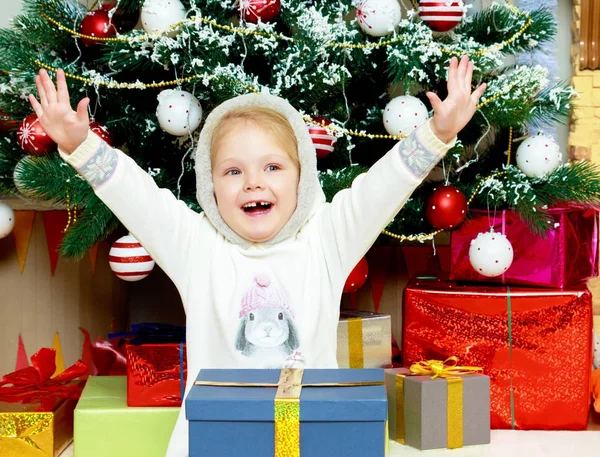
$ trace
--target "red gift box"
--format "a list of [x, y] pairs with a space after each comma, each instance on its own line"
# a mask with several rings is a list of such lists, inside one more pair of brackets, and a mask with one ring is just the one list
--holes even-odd
[[592, 335], [592, 305], [590, 292], [583, 286], [562, 290], [475, 286], [459, 285], [445, 280], [416, 278], [404, 290], [403, 359], [405, 367], [425, 359], [443, 360], [451, 356], [457, 356], [460, 364], [481, 367], [491, 379], [491, 424], [494, 429], [511, 428], [526, 430], [582, 430], [586, 428], [590, 402], [590, 378]]
[[[451, 259], [450, 280], [467, 280], [561, 288], [580, 283], [590, 278], [598, 276], [598, 219], [596, 211], [571, 207], [550, 209], [549, 213], [553, 222], [544, 238], [533, 234], [515, 212], [506, 210], [495, 212], [472, 210], [470, 219], [464, 222], [451, 236]], [[489, 231], [491, 225], [496, 232], [505, 234], [513, 246], [514, 260], [509, 269], [501, 276], [491, 278], [480, 275], [471, 265], [469, 259], [470, 242], [480, 233]]]
[[175, 343], [145, 343], [140, 345], [132, 344], [126, 344], [127, 370], [127, 406], [181, 406], [187, 371], [186, 348], [185, 344]]

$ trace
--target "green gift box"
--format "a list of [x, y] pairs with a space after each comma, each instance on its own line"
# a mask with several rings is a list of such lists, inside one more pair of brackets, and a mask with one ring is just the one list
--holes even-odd
[[155, 457], [164, 457], [180, 408], [176, 407], [127, 407], [127, 381], [125, 376], [98, 376], [89, 378], [75, 410], [74, 425], [74, 454], [81, 457], [130, 457], [134, 456]]

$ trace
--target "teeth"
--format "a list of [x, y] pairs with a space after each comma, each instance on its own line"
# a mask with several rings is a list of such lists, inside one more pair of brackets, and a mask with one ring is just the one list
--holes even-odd
[[271, 203], [262, 201], [263, 202], [253, 202], [243, 205], [244, 208], [248, 208], [255, 207], [258, 205], [265, 206], [271, 205], [269, 204]]

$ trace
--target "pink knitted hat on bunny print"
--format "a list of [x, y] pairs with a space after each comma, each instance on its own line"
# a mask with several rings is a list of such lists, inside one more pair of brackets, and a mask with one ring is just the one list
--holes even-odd
[[240, 318], [248, 313], [258, 309], [267, 307], [280, 308], [289, 312], [293, 318], [293, 314], [289, 306], [288, 301], [283, 291], [271, 284], [271, 280], [267, 275], [259, 274], [254, 277], [254, 282], [253, 286], [249, 288], [242, 299], [241, 308], [239, 315]]

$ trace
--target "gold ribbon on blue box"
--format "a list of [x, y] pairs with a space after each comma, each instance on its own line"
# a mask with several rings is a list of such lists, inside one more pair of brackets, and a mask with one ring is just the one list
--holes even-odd
[[[447, 439], [446, 448], [453, 449], [463, 447], [463, 439], [464, 433], [463, 429], [464, 419], [463, 376], [480, 372], [483, 368], [470, 366], [457, 366], [457, 357], [450, 357], [444, 361], [434, 360], [423, 361], [413, 364], [407, 373], [394, 373], [395, 384], [387, 388], [395, 388], [395, 440], [402, 444], [406, 444], [406, 424], [405, 411], [406, 407], [405, 388], [405, 381], [407, 377], [420, 376], [428, 376], [432, 379], [441, 378], [445, 379], [447, 386], [447, 405], [446, 409]], [[386, 372], [391, 373], [394, 369]]]
[[373, 386], [384, 385], [383, 381], [347, 382], [321, 383], [302, 383], [304, 369], [285, 368], [280, 371], [278, 383], [263, 383], [196, 381], [194, 385], [203, 386], [232, 387], [253, 387], [276, 388], [274, 407], [274, 457], [300, 457], [300, 395], [303, 388], [312, 387], [342, 387]]

